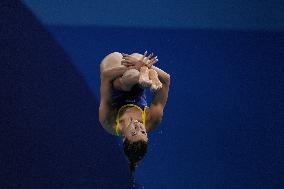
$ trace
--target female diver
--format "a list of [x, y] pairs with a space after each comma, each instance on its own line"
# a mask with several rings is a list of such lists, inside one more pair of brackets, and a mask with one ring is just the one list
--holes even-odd
[[[108, 55], [103, 59], [100, 65], [101, 78], [100, 95], [99, 120], [104, 129], [109, 133], [115, 135], [123, 137], [124, 154], [128, 157], [130, 170], [135, 172], [138, 162], [146, 155], [148, 140], [147, 133], [157, 128], [163, 117], [163, 111], [167, 101], [170, 82], [170, 75], [153, 65], [158, 61], [157, 57], [152, 58], [154, 53], [147, 55], [147, 50], [144, 55], [136, 53], [131, 54], [131, 55], [115, 52]], [[153, 93], [152, 101], [150, 107], [147, 107], [145, 91], [144, 87], [149, 87], [152, 89]]]

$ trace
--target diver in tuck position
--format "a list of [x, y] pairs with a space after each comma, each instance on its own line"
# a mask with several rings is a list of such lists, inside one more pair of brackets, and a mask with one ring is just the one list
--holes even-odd
[[[128, 157], [130, 170], [134, 171], [138, 163], [146, 154], [148, 141], [147, 133], [155, 129], [161, 122], [163, 115], [163, 111], [167, 101], [170, 82], [170, 75], [153, 65], [158, 61], [157, 57], [153, 57], [153, 53], [147, 56], [147, 50], [144, 55], [136, 53], [129, 55], [127, 54], [115, 52], [108, 55], [103, 59], [100, 65], [101, 78], [100, 95], [99, 120], [104, 129], [109, 133], [115, 135], [123, 137], [124, 154]], [[145, 88], [151, 88], [153, 95], [150, 107], [147, 107]]]

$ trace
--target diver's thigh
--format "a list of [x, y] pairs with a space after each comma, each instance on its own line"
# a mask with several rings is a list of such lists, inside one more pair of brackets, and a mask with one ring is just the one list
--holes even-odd
[[122, 54], [118, 52], [114, 52], [112, 53], [111, 53], [106, 56], [105, 56], [100, 65], [100, 70], [101, 72], [105, 70], [106, 69], [107, 69], [115, 67], [121, 66], [122, 56]]

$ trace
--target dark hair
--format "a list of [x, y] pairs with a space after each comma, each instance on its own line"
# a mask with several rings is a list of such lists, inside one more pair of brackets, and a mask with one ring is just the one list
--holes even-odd
[[139, 161], [144, 157], [147, 152], [147, 148], [148, 144], [147, 142], [143, 141], [142, 140], [133, 142], [125, 138], [124, 143], [123, 141], [124, 151], [125, 155], [128, 157], [129, 163], [129, 167], [131, 172], [134, 172], [136, 167], [137, 167]]

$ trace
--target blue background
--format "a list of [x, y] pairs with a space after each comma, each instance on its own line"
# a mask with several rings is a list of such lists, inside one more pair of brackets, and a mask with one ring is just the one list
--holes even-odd
[[151, 1], [136, 3], [129, 1], [54, 1], [10, 0], [1, 2], [1, 28], [0, 32], [1, 62], [1, 86], [0, 183], [1, 188], [132, 188], [133, 185], [119, 139], [106, 133], [98, 123], [99, 77], [99, 63], [106, 54], [115, 51], [130, 53], [135, 52], [153, 51], [160, 57], [157, 66], [170, 73], [172, 78], [168, 102], [162, 123], [158, 129], [150, 134], [149, 152], [140, 165], [135, 175], [137, 188], [283, 188], [283, 180], [284, 70], [284, 13], [283, 1], [255, 2], [240, 1], [227, 2], [219, 0], [213, 3], [208, 1]]

